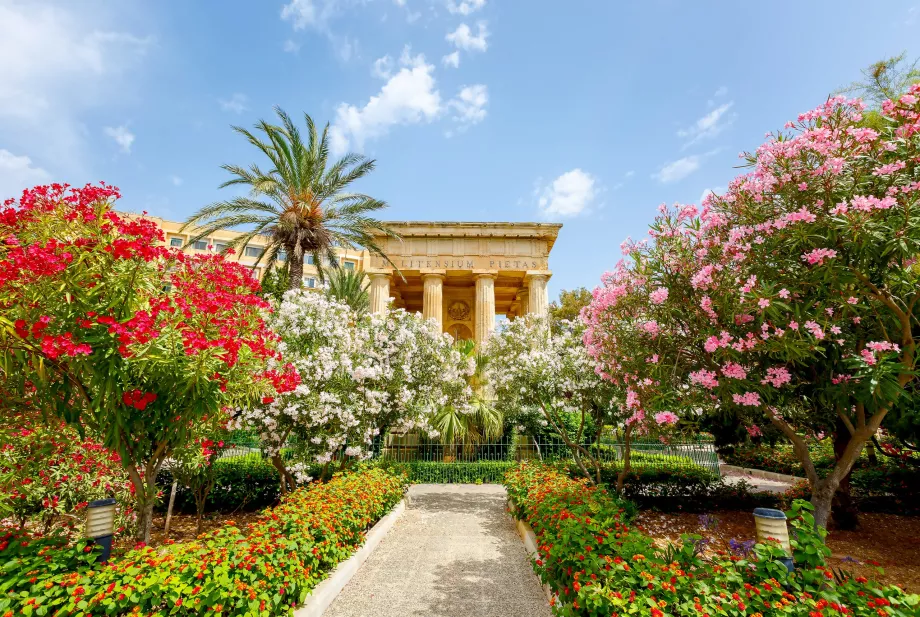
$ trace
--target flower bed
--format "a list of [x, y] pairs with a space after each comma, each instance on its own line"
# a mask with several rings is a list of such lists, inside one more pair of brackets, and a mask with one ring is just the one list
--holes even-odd
[[364, 542], [364, 532], [402, 499], [405, 489], [405, 479], [377, 469], [366, 469], [347, 475], [338, 476], [326, 484], [315, 484], [286, 496], [281, 505], [266, 511], [258, 520], [241, 530], [231, 524], [189, 543], [177, 544], [156, 551], [148, 547], [137, 548], [103, 566], [94, 566], [94, 554], [86, 550], [84, 541], [68, 547], [57, 538], [0, 537], [0, 590], [0, 615], [143, 614], [202, 614], [209, 608], [216, 615], [288, 615], [327, 574]]
[[591, 488], [552, 469], [527, 464], [506, 473], [506, 486], [520, 518], [526, 521], [536, 533], [539, 555], [533, 569], [558, 597], [556, 614], [568, 616], [604, 616], [647, 615], [665, 617], [672, 615], [745, 615], [765, 617], [784, 615], [819, 617], [842, 615], [885, 617], [916, 615], [920, 609], [920, 596], [906, 594], [897, 587], [880, 587], [862, 578], [853, 579], [824, 567], [826, 551], [820, 536], [811, 530], [813, 519], [806, 509], [796, 510], [791, 523], [798, 537], [792, 543], [798, 568], [793, 575], [786, 576], [785, 567], [773, 559], [782, 551], [775, 545], [756, 545], [749, 555], [721, 553], [709, 560], [700, 556], [701, 537], [686, 536], [680, 545], [657, 550], [651, 538], [633, 530], [623, 515], [621, 504], [604, 490]]

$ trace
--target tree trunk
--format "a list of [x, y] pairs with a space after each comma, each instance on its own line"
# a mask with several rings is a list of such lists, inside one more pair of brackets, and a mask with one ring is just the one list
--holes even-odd
[[616, 489], [618, 494], [622, 495], [625, 484], [625, 480], [630, 470], [631, 450], [631, 434], [633, 429], [633, 425], [629, 424], [624, 431], [623, 462], [623, 467], [618, 475]]
[[156, 461], [150, 460], [145, 467], [145, 472], [143, 477], [134, 463], [128, 463], [125, 467], [135, 489], [135, 498], [137, 503], [138, 525], [135, 540], [150, 544], [153, 516], [153, 509], [158, 491], [156, 483], [156, 476], [166, 455], [160, 454], [160, 459]]
[[286, 247], [289, 262], [288, 267], [289, 272], [288, 289], [301, 289], [303, 278], [303, 260], [304, 256], [302, 247], [298, 244], [292, 246]]
[[296, 483], [293, 478], [293, 477], [287, 470], [281, 457], [280, 453], [276, 453], [271, 457], [271, 461], [277, 472], [278, 470], [281, 489], [281, 494], [284, 495], [288, 492], [294, 490], [296, 487]]
[[[859, 526], [858, 512], [850, 492], [850, 480], [852, 473], [852, 467], [841, 480], [832, 501], [833, 520], [836, 528], [843, 530], [856, 530]], [[833, 444], [836, 462], [840, 461], [851, 438], [850, 432], [844, 423], [838, 417]]]
[[164, 537], [168, 539], [172, 517], [178, 482], [174, 479], [172, 483], [169, 501], [165, 520], [164, 531]]

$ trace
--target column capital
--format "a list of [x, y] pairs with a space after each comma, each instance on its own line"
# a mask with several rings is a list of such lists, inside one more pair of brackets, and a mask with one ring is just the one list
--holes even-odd
[[378, 281], [382, 279], [387, 279], [388, 281], [391, 276], [391, 273], [376, 272], [367, 273], [369, 277], [371, 281]]
[[473, 270], [473, 280], [486, 279], [490, 279], [494, 280], [498, 275], [497, 271], [491, 270]]
[[542, 282], [548, 282], [552, 275], [550, 273], [540, 272], [527, 272], [524, 277], [525, 282], [535, 281]]
[[421, 272], [420, 275], [422, 280], [431, 279], [439, 279], [443, 281], [446, 277], [446, 272], [442, 271], [438, 271], [434, 272]]

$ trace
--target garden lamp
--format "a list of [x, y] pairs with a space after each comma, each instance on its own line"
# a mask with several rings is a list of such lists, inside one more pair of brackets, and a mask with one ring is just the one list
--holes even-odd
[[102, 563], [107, 562], [110, 556], [114, 532], [114, 526], [116, 503], [114, 498], [91, 501], [87, 506], [87, 513], [85, 533], [85, 537], [90, 539], [103, 548], [98, 561]]
[[785, 558], [781, 560], [790, 572], [794, 569], [787, 525], [787, 517], [781, 510], [768, 508], [756, 508], [753, 513], [755, 519], [757, 543], [762, 543], [769, 539], [777, 540], [786, 554]]

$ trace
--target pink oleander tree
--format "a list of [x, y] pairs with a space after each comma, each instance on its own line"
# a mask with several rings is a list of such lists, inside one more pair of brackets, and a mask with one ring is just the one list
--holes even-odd
[[[627, 246], [632, 259], [607, 276], [583, 316], [588, 326], [585, 339], [602, 372], [612, 379], [629, 380], [636, 413], [674, 406], [675, 411], [730, 409], [752, 424], [766, 418], [790, 440], [810, 482], [818, 525], [826, 526], [834, 494], [864, 447], [914, 378], [920, 324], [917, 318], [918, 269], [915, 263], [920, 251], [920, 171], [920, 83], [900, 98], [883, 104], [884, 127], [873, 129], [863, 125], [863, 103], [836, 97], [787, 126], [746, 158], [752, 170], [734, 180], [725, 195], [708, 197], [698, 218], [692, 206], [664, 211], [652, 227], [654, 244]], [[803, 437], [817, 427], [831, 426], [842, 435], [834, 468], [823, 478], [818, 475]]]

